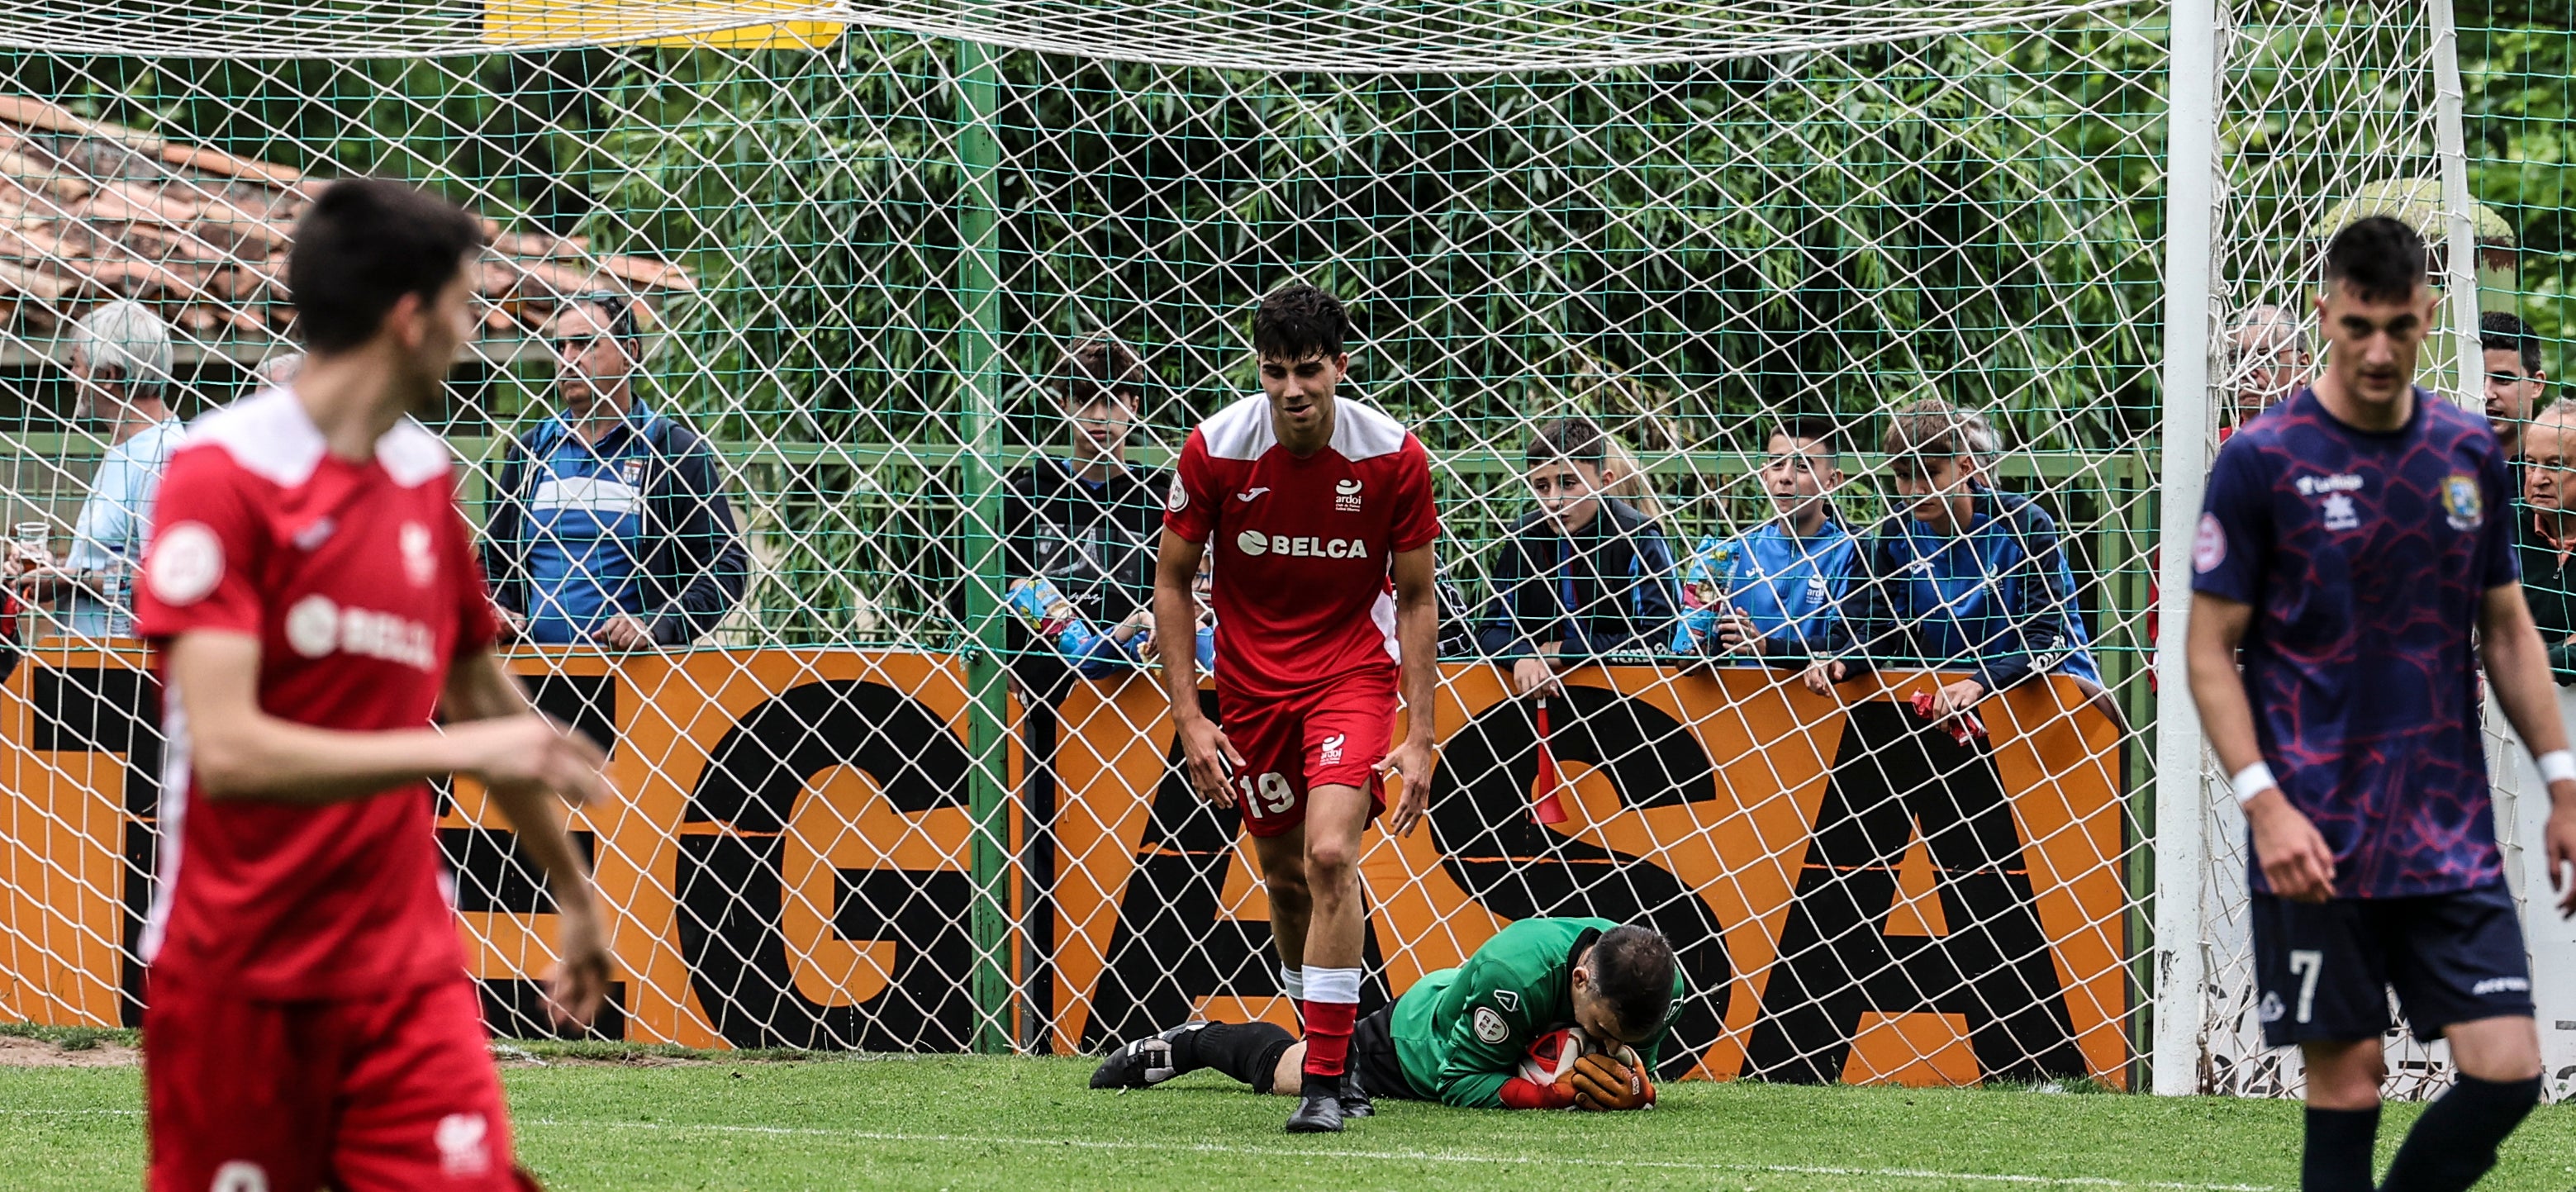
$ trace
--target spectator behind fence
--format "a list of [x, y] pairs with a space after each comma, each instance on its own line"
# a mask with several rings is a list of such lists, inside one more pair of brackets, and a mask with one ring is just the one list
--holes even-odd
[[[1001, 537], [1014, 603], [1029, 604], [1022, 591], [1049, 586], [1093, 636], [1117, 639], [1127, 666], [1141, 665], [1150, 626], [1154, 568], [1167, 479], [1127, 461], [1126, 452], [1143, 403], [1146, 373], [1132, 351], [1103, 335], [1078, 342], [1060, 360], [1053, 390], [1066, 437], [1065, 455], [1037, 459], [1011, 478], [1003, 503]], [[1026, 688], [1050, 700], [1061, 695], [1067, 677], [1060, 639], [1033, 650], [1026, 628], [1015, 623], [1008, 642], [1014, 673]], [[1074, 669], [1088, 677], [1108, 677], [1119, 670], [1119, 660], [1091, 655]]]
[[2541, 411], [2524, 435], [2523, 499], [2526, 506], [2518, 518], [2517, 551], [2524, 595], [2545, 646], [2555, 679], [2561, 686], [2576, 685], [2576, 561], [2570, 558], [2576, 551], [2576, 407], [2562, 401]]
[[559, 412], [505, 440], [486, 526], [484, 561], [505, 624], [528, 640], [548, 644], [587, 643], [618, 651], [684, 646], [707, 636], [744, 598], [747, 558], [707, 442], [675, 418], [649, 409], [634, 392], [644, 338], [637, 299], [596, 291], [565, 300], [544, 328], [556, 362]]
[[1496, 594], [1478, 630], [1483, 655], [1511, 665], [1514, 691], [1525, 696], [1560, 691], [1557, 675], [1571, 666], [1617, 654], [1655, 651], [1671, 640], [1678, 616], [1672, 552], [1662, 532], [1638, 508], [1604, 493], [1620, 476], [1605, 469], [1607, 438], [1590, 419], [1568, 418], [1539, 425], [1527, 446], [1528, 481], [1540, 507], [1518, 521], [1500, 550], [1491, 575]]
[[258, 387], [265, 387], [291, 384], [300, 373], [304, 360], [304, 354], [300, 352], [288, 352], [263, 360], [251, 372]]
[[1883, 444], [1903, 507], [1872, 529], [1864, 540], [1836, 652], [1811, 666], [1805, 680], [1818, 694], [1887, 662], [1973, 672], [1934, 691], [1928, 715], [1943, 723], [1963, 715], [1980, 700], [2034, 675], [2065, 674], [2080, 680], [2090, 698], [2101, 694], [2100, 674], [2089, 652], [2069, 566], [2054, 520], [2029, 497], [1994, 490], [1987, 479], [2000, 441], [1985, 417], [1927, 398], [1894, 413]]
[[2490, 426], [2509, 461], [2524, 455], [2523, 429], [2539, 408], [2547, 374], [2543, 373], [2541, 340], [2520, 317], [2508, 312], [2490, 311], [2481, 316], [2479, 329], [2484, 373], [2484, 407]]
[[149, 308], [129, 299], [110, 302], [80, 319], [72, 329], [70, 371], [77, 385], [74, 418], [106, 422], [108, 444], [75, 524], [70, 550], [60, 565], [33, 565], [18, 578], [30, 603], [60, 599], [64, 623], [72, 635], [93, 639], [132, 636], [131, 576], [147, 550], [155, 496], [169, 458], [183, 437], [183, 427], [166, 404], [172, 384], [173, 348], [167, 324]]
[[2279, 305], [2260, 304], [2239, 312], [2230, 322], [2227, 340], [2230, 384], [2234, 394], [2233, 418], [2222, 434], [2231, 433], [2308, 384], [2313, 362], [2297, 318]]
[[1826, 647], [1849, 586], [1858, 544], [1837, 519], [1829, 495], [1844, 482], [1839, 465], [1838, 430], [1829, 419], [1815, 418], [1788, 421], [1768, 437], [1768, 458], [1760, 476], [1775, 516], [1733, 540], [1703, 539], [1683, 571], [1684, 601], [1690, 605], [1676, 647], [1737, 661], [1802, 665], [1811, 654]]

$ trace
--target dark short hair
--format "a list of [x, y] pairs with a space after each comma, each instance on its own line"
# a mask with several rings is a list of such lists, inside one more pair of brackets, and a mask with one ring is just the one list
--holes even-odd
[[2485, 351], [2514, 351], [2525, 374], [2536, 374], [2541, 371], [2542, 355], [2540, 339], [2521, 318], [2509, 312], [2491, 311], [2481, 315], [2479, 326], [2481, 349]]
[[1841, 453], [1841, 428], [1835, 420], [1822, 416], [1798, 416], [1781, 420], [1773, 429], [1773, 434], [1790, 438], [1793, 442], [1808, 441], [1820, 444], [1831, 458], [1838, 458]]
[[464, 269], [466, 255], [480, 250], [486, 241], [478, 221], [456, 204], [396, 181], [355, 177], [329, 184], [297, 223], [287, 265], [287, 280], [301, 338], [310, 350], [327, 353], [353, 348], [375, 337], [389, 311], [407, 294], [432, 299]]
[[1543, 422], [1534, 428], [1525, 449], [1525, 460], [1534, 467], [1563, 460], [1598, 465], [1605, 464], [1608, 454], [1608, 438], [1600, 427], [1589, 418], [1571, 417]]
[[2427, 246], [2415, 228], [2389, 216], [2371, 216], [2351, 222], [2333, 235], [2325, 249], [2323, 280], [2330, 287], [2339, 282], [2349, 286], [2359, 298], [2385, 302], [2410, 300], [2427, 279]]
[[1652, 929], [1632, 924], [1619, 926], [1603, 933], [1589, 951], [1589, 967], [1596, 992], [1606, 1001], [1624, 1029], [1631, 1031], [1663, 1023], [1671, 1012], [1672, 988], [1677, 968], [1674, 952], [1666, 938]]
[[1341, 301], [1321, 289], [1305, 283], [1291, 283], [1263, 297], [1254, 317], [1253, 342], [1258, 357], [1292, 362], [1317, 357], [1331, 358], [1344, 353], [1346, 342], [1355, 337], [1353, 326]]
[[1108, 336], [1090, 336], [1072, 346], [1065, 354], [1057, 387], [1060, 399], [1067, 407], [1078, 406], [1103, 396], [1126, 402], [1131, 408], [1140, 404], [1140, 390], [1146, 374], [1135, 353]]
[[559, 304], [557, 314], [574, 306], [597, 306], [607, 314], [608, 330], [612, 337], [622, 344], [633, 346], [642, 338], [642, 328], [638, 310], [642, 300], [635, 296], [611, 290], [593, 290], [566, 297]]

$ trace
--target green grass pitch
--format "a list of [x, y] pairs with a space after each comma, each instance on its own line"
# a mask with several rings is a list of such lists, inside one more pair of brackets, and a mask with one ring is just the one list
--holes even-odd
[[[1507, 1113], [1391, 1103], [1341, 1136], [1293, 1137], [1280, 1132], [1286, 1100], [1253, 1096], [1208, 1073], [1127, 1095], [1087, 1090], [1088, 1060], [888, 1057], [800, 1061], [648, 1058], [655, 1066], [583, 1061], [554, 1050], [547, 1067], [512, 1062], [505, 1073], [524, 1160], [556, 1192], [703, 1189], [1507, 1189], [1594, 1187], [1737, 1190], [2295, 1189], [2299, 1108], [2283, 1102], [1980, 1090], [1923, 1090], [1686, 1083], [1666, 1087], [1658, 1110], [1622, 1115]], [[143, 1154], [137, 1069], [127, 1068], [0, 1068], [0, 1168], [10, 1189], [137, 1189]], [[2503, 1165], [2481, 1188], [2562, 1192], [2576, 1187], [2576, 1108], [2544, 1107], [2508, 1146]], [[2384, 1135], [2382, 1162], [2414, 1109], [2394, 1106]]]

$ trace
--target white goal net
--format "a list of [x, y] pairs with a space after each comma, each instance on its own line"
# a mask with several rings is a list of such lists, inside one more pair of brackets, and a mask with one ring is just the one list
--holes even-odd
[[[646, 575], [629, 611], [670, 622], [658, 650], [609, 650], [574, 616], [513, 653], [544, 705], [609, 745], [622, 802], [577, 818], [613, 909], [621, 971], [606, 1035], [707, 1046], [1089, 1052], [1196, 1015], [1290, 1019], [1240, 822], [1195, 800], [1177, 773], [1159, 682], [1129, 641], [1170, 458], [1197, 420], [1254, 387], [1248, 320], [1262, 293], [1297, 280], [1338, 293], [1358, 324], [1347, 390], [1410, 424], [1432, 453], [1442, 520], [1441, 768], [1427, 831], [1367, 853], [1369, 999], [1386, 999], [1523, 916], [1592, 915], [1653, 925], [1674, 941], [1692, 986], [1667, 1074], [1796, 1081], [2047, 1082], [2261, 1091], [2282, 1086], [2247, 1034], [2240, 847], [2185, 743], [2160, 742], [2154, 666], [2160, 535], [2253, 376], [2267, 303], [2295, 344], [2321, 234], [2356, 210], [2400, 210], [2441, 236], [2465, 207], [2437, 149], [2438, 23], [2413, 8], [2113, 3], [1226, 4], [621, 2], [177, 3], [126, 10], [37, 2], [0, 17], [0, 459], [21, 541], [116, 553], [78, 525], [115, 434], [68, 372], [77, 321], [116, 298], [139, 299], [171, 327], [176, 415], [235, 400], [293, 343], [281, 267], [295, 216], [330, 179], [372, 173], [432, 186], [491, 221], [478, 339], [431, 423], [464, 459], [496, 569], [524, 602], [607, 548]], [[134, 942], [158, 847], [158, 694], [139, 644], [50, 604], [21, 614], [25, 656], [0, 698], [0, 1020], [135, 1022]], [[723, 517], [636, 526], [535, 501], [514, 452], [560, 452], [559, 319], [631, 310], [635, 428], [653, 465], [702, 441]], [[470, 783], [441, 793], [441, 831], [496, 1032], [531, 1035], [551, 927], [538, 885]], [[1547, 540], [1524, 474], [1532, 435], [1569, 418], [1606, 432], [1616, 575], [1513, 584], [1525, 544]], [[1958, 418], [1974, 495], [1926, 514], [1901, 411]], [[1115, 372], [1110, 461], [1069, 415], [1079, 351]], [[1566, 645], [1565, 694], [1539, 705], [1512, 692], [1513, 659], [1549, 639]], [[1798, 682], [1806, 635], [1877, 666], [1828, 697]], [[1978, 675], [1995, 684], [1965, 736], [1917, 711], [1916, 698]], [[1781, 647], [1766, 657], [1709, 648], [1735, 612]], [[1816, 576], [1777, 569], [1838, 534], [1850, 540]], [[1800, 511], [1802, 477], [1824, 487], [1827, 532]]]

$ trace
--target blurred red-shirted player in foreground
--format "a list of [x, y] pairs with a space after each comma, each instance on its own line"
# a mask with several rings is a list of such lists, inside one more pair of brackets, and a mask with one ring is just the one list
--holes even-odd
[[549, 992], [559, 1015], [585, 1022], [600, 1006], [611, 965], [588, 876], [564, 830], [558, 797], [578, 804], [606, 796], [599, 752], [535, 712], [491, 651], [495, 622], [455, 499], [453, 466], [443, 442], [406, 416], [430, 404], [472, 326], [470, 279], [483, 245], [478, 223], [454, 205], [391, 182], [363, 179], [330, 185], [297, 227], [287, 275], [310, 356], [296, 379], [200, 419], [167, 470], [137, 611], [165, 679], [168, 739], [159, 881], [141, 949], [149, 966], [145, 1077], [152, 1189], [161, 1192], [500, 1190], [535, 1186], [514, 1164], [501, 1093], [435, 848], [431, 778], [458, 773], [481, 779], [549, 883], [562, 929]]

